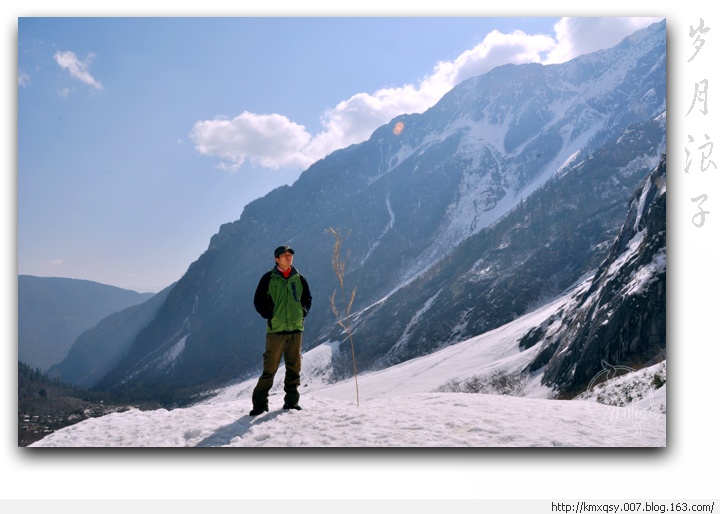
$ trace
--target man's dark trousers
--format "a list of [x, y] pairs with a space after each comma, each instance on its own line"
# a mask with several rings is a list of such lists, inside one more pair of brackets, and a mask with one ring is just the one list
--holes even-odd
[[284, 401], [285, 405], [296, 406], [299, 402], [299, 394], [298, 390], [300, 383], [301, 359], [302, 332], [295, 332], [291, 333], [268, 333], [266, 337], [266, 350], [263, 356], [263, 372], [253, 392], [252, 399], [254, 408], [268, 407], [268, 396], [273, 384], [275, 375], [279, 366], [281, 357], [284, 361], [286, 370], [284, 386], [285, 396]]

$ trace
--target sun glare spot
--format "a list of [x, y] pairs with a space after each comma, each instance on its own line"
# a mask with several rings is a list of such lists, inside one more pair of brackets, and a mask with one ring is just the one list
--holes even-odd
[[394, 127], [393, 132], [396, 135], [400, 135], [404, 128], [404, 123], [402, 122], [397, 122]]

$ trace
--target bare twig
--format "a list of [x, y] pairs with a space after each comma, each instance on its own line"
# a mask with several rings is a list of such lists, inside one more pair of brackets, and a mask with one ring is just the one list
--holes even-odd
[[[352, 307], [356, 294], [356, 288], [353, 289], [348, 301], [345, 292], [345, 267], [349, 251], [343, 260], [341, 256], [341, 250], [344, 239], [339, 230], [330, 228], [325, 231], [334, 236], [335, 240], [332, 257], [332, 267], [338, 279], [340, 288], [340, 294], [342, 303], [341, 308], [345, 308], [342, 316], [336, 302], [336, 295], [337, 289], [333, 291], [330, 300], [331, 309], [343, 331], [347, 333], [350, 343], [356, 387], [356, 397], [358, 407], [359, 405], [359, 391], [355, 358], [351, 316]], [[349, 235], [349, 231], [345, 238]]]

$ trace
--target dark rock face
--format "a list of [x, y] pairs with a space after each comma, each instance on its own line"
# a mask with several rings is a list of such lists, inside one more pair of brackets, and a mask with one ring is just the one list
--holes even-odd
[[[587, 290], [577, 298], [576, 308], [566, 313], [563, 322], [563, 330], [544, 342], [545, 350], [531, 365], [532, 370], [546, 365], [542, 383], [551, 386], [565, 397], [579, 394], [603, 368], [602, 362], [633, 368], [645, 367], [665, 358], [666, 336], [666, 165], [665, 157], [632, 198], [627, 218], [607, 258], [599, 268]], [[527, 336], [536, 339], [537, 335]]]

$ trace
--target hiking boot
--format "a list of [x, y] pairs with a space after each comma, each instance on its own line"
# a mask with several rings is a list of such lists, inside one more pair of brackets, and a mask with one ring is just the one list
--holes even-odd
[[284, 404], [283, 407], [284, 410], [291, 410], [289, 409], [298, 410], [302, 410], [301, 406], [297, 405], [298, 404], [293, 405], [289, 404]]
[[264, 412], [268, 412], [269, 410], [267, 406], [264, 406], [260, 407], [255, 407], [250, 411], [249, 415], [252, 416], [256, 416]]

